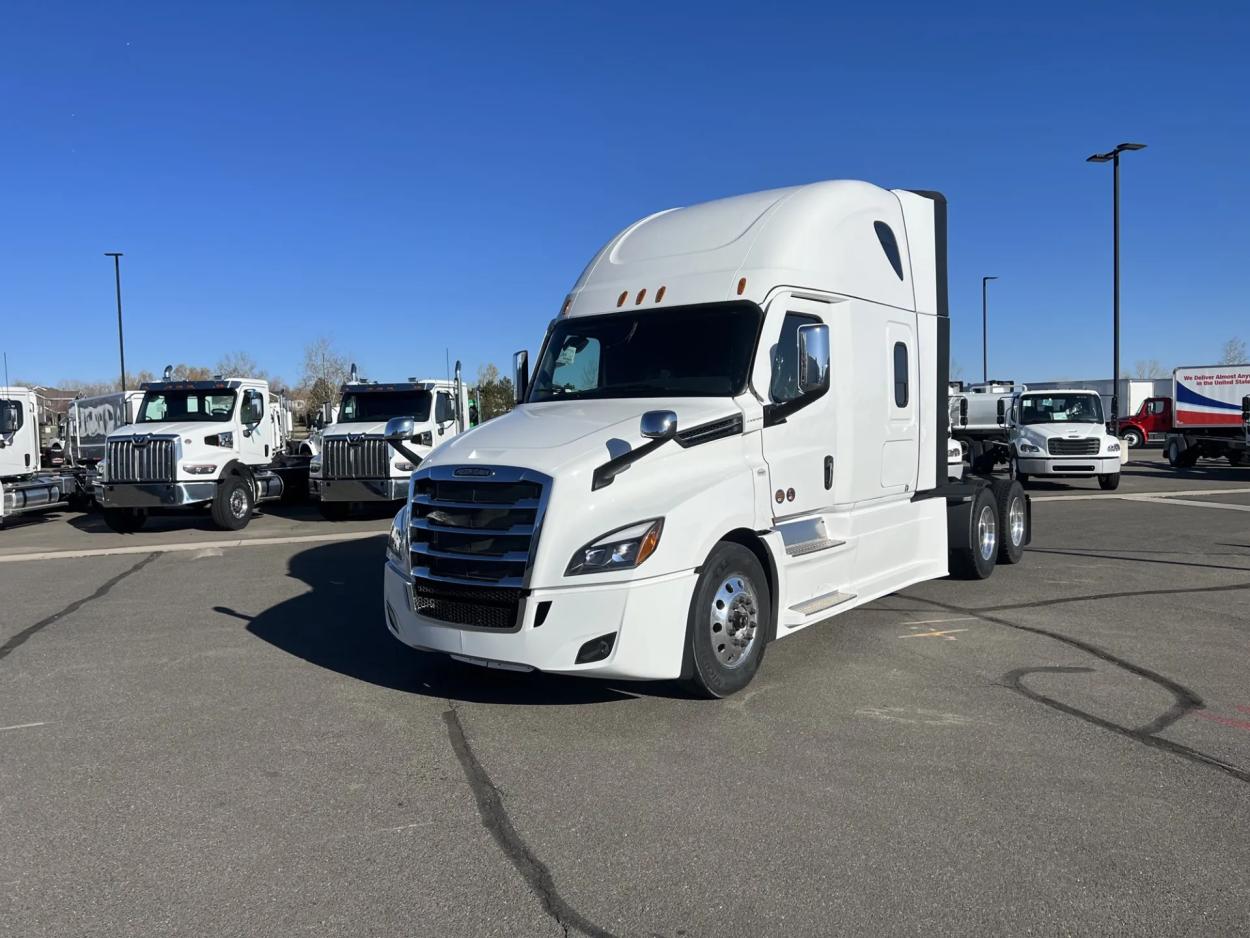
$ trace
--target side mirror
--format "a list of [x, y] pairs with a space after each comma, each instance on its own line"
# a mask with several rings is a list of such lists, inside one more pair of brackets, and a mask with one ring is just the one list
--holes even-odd
[[968, 423], [968, 399], [964, 397], [959, 400], [959, 424], [961, 428], [965, 428]]
[[322, 404], [320, 411], [320, 418], [323, 426], [333, 422], [332, 403], [328, 401]]
[[15, 433], [19, 427], [19, 410], [20, 404], [14, 403], [6, 402], [0, 404], [0, 433], [6, 434]]
[[250, 426], [254, 426], [259, 424], [263, 417], [263, 403], [258, 399], [255, 398], [249, 401], [244, 413], [241, 416], [242, 422]]
[[1004, 399], [1000, 398], [997, 402], [997, 423], [1001, 426], [1006, 424], [1006, 405]]
[[528, 393], [529, 380], [528, 353], [525, 349], [514, 353], [513, 362], [515, 404], [519, 405], [523, 403]]
[[1242, 398], [1242, 417], [1243, 423], [1250, 425], [1250, 394]]
[[797, 383], [800, 394], [807, 395], [826, 391], [829, 385], [830, 344], [828, 326], [824, 324], [806, 324], [799, 327], [797, 336], [798, 350], [798, 379]]
[[642, 415], [640, 423], [640, 432], [642, 436], [655, 440], [668, 440], [674, 438], [677, 432], [677, 415], [672, 411], [659, 410], [655, 411], [647, 411]]
[[408, 442], [415, 434], [415, 420], [411, 417], [396, 417], [389, 420], [385, 426], [384, 437], [387, 442]]

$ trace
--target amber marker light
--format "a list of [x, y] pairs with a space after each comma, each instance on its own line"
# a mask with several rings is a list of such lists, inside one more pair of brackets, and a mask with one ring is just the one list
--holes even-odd
[[745, 276], [738, 281], [737, 290], [737, 295], [741, 296], [745, 292], [747, 281]]
[[628, 291], [623, 291], [618, 298], [617, 307], [622, 307], [628, 296]]
[[654, 552], [658, 545], [662, 528], [662, 525], [657, 524], [652, 526], [645, 535], [639, 547], [638, 556], [635, 566], [639, 565], [649, 557]]
[[635, 305], [640, 305], [645, 298], [647, 292], [646, 288], [642, 288], [639, 292], [635, 301]]
[[655, 302], [659, 303], [662, 301], [666, 291], [666, 286], [662, 286], [658, 290], [655, 297]]

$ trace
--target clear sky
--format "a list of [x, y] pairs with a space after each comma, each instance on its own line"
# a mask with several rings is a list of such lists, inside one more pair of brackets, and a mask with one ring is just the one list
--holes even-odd
[[6, 6], [0, 37], [0, 338], [12, 374], [43, 382], [113, 377], [117, 361], [111, 251], [122, 251], [128, 366], [156, 371], [169, 362], [211, 363], [242, 348], [272, 371], [296, 379], [305, 342], [325, 334], [378, 380], [442, 373], [445, 348], [472, 373], [486, 360], [506, 368], [514, 348], [532, 349], [585, 263], [605, 240], [637, 217], [673, 205], [826, 178], [862, 178], [885, 186], [939, 189], [950, 198], [953, 358], [968, 379], [980, 376], [980, 276], [1000, 276], [991, 286], [990, 369], [994, 376], [1036, 380], [1109, 375], [1111, 338], [1111, 167], [1084, 163], [1085, 156], [1129, 139], [1150, 145], [1122, 161], [1123, 367], [1151, 357], [1166, 366], [1214, 361], [1227, 337], [1250, 338], [1245, 276], [1250, 250], [1250, 3], [669, 3], [531, 3], [20, 3]]

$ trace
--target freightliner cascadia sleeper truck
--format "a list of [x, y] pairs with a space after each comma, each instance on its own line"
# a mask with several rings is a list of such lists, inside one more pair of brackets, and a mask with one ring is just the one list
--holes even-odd
[[[945, 199], [936, 193], [886, 190], [863, 182], [833, 181], [740, 196], [648, 216], [614, 237], [588, 265], [547, 331], [531, 381], [525, 353], [517, 353], [515, 410], [448, 441], [422, 459], [389, 535], [384, 583], [384, 616], [393, 635], [412, 647], [491, 667], [639, 679], [684, 679], [711, 697], [731, 694], [751, 681], [769, 642], [917, 582], [949, 574], [983, 579], [998, 562], [1018, 562], [1029, 537], [1029, 501], [1016, 481], [948, 477], [948, 336]], [[386, 438], [403, 454], [412, 433], [411, 420], [388, 424]]]

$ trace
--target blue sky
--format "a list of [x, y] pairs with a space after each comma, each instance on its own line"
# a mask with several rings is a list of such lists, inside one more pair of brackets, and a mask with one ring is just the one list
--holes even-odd
[[942, 189], [950, 199], [953, 356], [967, 378], [980, 377], [980, 276], [991, 273], [991, 373], [1033, 380], [1101, 376], [1110, 372], [1111, 170], [1083, 158], [1126, 139], [1150, 145], [1122, 163], [1123, 368], [1153, 357], [1166, 366], [1215, 360], [1228, 336], [1250, 337], [1247, 299], [1250, 12], [1235, 3], [876, 4], [665, 4], [25, 4], [7, 7], [0, 39], [0, 219], [0, 322], [11, 373], [42, 381], [107, 378], [117, 372], [112, 270], [102, 251], [122, 251], [128, 366], [156, 370], [172, 360], [207, 364], [242, 348], [272, 371], [296, 379], [305, 341], [325, 334], [379, 380], [443, 371], [444, 349], [475, 367], [535, 345], [582, 267], [604, 241], [635, 217], [673, 205], [824, 178], [863, 178], [886, 186]]

